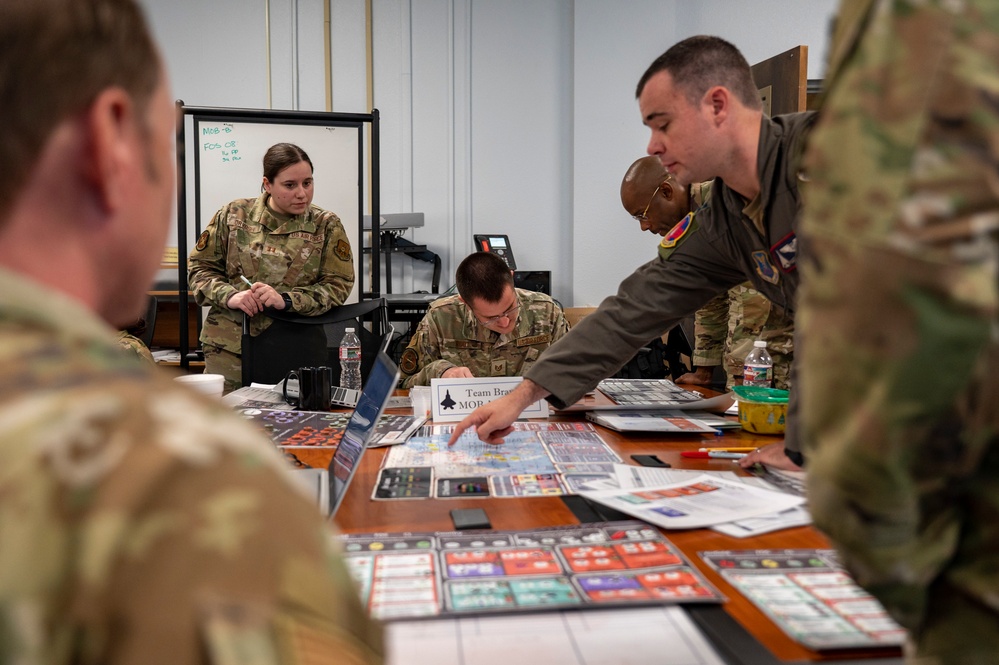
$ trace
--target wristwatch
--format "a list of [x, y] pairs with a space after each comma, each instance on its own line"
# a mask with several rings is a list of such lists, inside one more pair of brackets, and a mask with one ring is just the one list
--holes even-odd
[[291, 297], [287, 292], [281, 295], [285, 305], [285, 310], [290, 311], [293, 309], [293, 303]]

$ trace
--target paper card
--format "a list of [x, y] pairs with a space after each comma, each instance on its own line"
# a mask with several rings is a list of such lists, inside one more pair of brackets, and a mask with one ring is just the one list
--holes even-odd
[[[432, 419], [436, 422], [452, 422], [462, 420], [480, 406], [507, 394], [523, 381], [522, 377], [482, 377], [475, 378], [431, 379], [431, 390]], [[521, 413], [520, 418], [547, 418], [549, 414], [548, 403], [543, 399], [530, 405]]]

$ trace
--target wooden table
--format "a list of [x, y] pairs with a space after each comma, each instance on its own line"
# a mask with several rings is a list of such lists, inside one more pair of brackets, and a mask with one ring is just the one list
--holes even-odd
[[[449, 510], [456, 508], [485, 508], [494, 529], [502, 530], [530, 529], [580, 523], [561, 498], [494, 498], [376, 501], [370, 499], [387, 448], [374, 448], [366, 452], [336, 518], [337, 527], [345, 533], [453, 531]], [[663, 532], [729, 600], [723, 606], [725, 611], [780, 661], [807, 661], [847, 659], [871, 659], [864, 663], [899, 663], [900, 650], [895, 648], [838, 650], [819, 653], [802, 646], [788, 637], [746, 598], [700, 560], [696, 552], [711, 550], [791, 548], [829, 548], [829, 542], [813, 527], [798, 527], [751, 538], [733, 538], [705, 529]], [[722, 436], [691, 434], [676, 435], [619, 433], [595, 425], [604, 441], [628, 464], [632, 454], [654, 454], [676, 468], [728, 471], [739, 468], [729, 459], [700, 460], [681, 457], [681, 450], [695, 450], [708, 440], [715, 445], [759, 447], [778, 439], [733, 429]], [[326, 467], [333, 453], [327, 450], [297, 450], [295, 455], [308, 465]], [[552, 420], [579, 420], [581, 415], [553, 416]]]

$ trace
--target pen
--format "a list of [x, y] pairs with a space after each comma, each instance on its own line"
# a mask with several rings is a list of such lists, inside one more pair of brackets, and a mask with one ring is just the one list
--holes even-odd
[[240, 279], [250, 287], [252, 288], [253, 285], [251, 281], [247, 279], [244, 275], [240, 275]]
[[704, 447], [697, 449], [701, 452], [744, 452], [746, 453], [755, 451], [757, 447]]
[[697, 458], [702, 459], [706, 458], [725, 459], [740, 459], [745, 456], [745, 453], [722, 451], [683, 451], [680, 456], [687, 458]]

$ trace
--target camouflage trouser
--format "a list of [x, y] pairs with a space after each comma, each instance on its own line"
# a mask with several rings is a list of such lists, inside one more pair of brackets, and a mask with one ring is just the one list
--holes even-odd
[[202, 344], [205, 361], [205, 373], [222, 374], [225, 378], [224, 395], [241, 387], [242, 383], [242, 369], [241, 356], [220, 347]]

